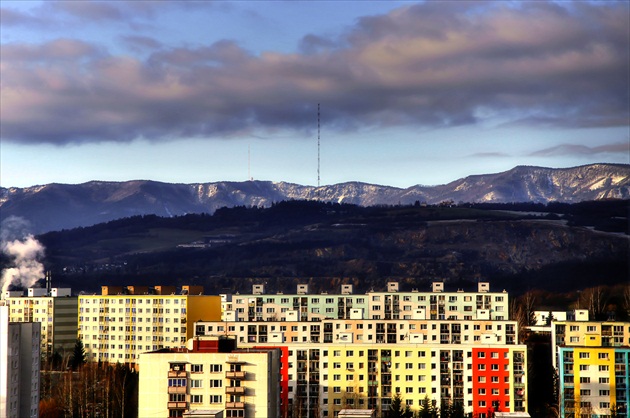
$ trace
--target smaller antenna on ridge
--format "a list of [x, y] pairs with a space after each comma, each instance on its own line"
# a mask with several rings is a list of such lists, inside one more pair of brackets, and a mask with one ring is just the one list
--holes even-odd
[[[318, 137], [318, 143], [317, 141], [318, 149], [318, 153], [317, 158], [318, 156], [317, 165], [317, 186], [319, 190], [320, 184], [320, 104], [318, 103], [317, 117]], [[318, 193], [319, 195], [319, 191], [318, 189]]]

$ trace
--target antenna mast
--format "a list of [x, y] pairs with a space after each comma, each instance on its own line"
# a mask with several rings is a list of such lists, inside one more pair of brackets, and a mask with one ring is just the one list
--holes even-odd
[[[317, 146], [318, 144], [317, 174], [317, 186], [319, 190], [320, 184], [320, 105], [318, 102], [317, 118], [318, 136], [317, 140], [318, 138]], [[318, 193], [319, 195], [319, 191], [318, 189]]]
[[250, 165], [250, 159], [251, 161], [250, 154], [250, 145], [248, 144], [248, 176], [248, 181], [252, 180], [251, 176]]

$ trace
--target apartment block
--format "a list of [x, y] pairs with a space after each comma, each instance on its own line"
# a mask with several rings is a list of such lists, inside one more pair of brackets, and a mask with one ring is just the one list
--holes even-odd
[[479, 282], [477, 292], [465, 292], [461, 290], [446, 293], [443, 282], [432, 283], [432, 292], [421, 292], [416, 289], [409, 292], [400, 292], [398, 282], [388, 282], [386, 291], [370, 291], [365, 294], [353, 294], [353, 287], [349, 284], [342, 285], [340, 294], [310, 294], [307, 284], [299, 284], [295, 294], [264, 294], [264, 285], [254, 285], [251, 294], [222, 295], [223, 320], [232, 321], [261, 321], [278, 320], [289, 311], [297, 312], [298, 320], [307, 321], [325, 319], [412, 319], [414, 311], [421, 309], [425, 311], [428, 319], [443, 320], [466, 320], [479, 319], [502, 320], [508, 319], [509, 300], [506, 292], [490, 292], [488, 282]]
[[630, 348], [596, 347], [559, 347], [558, 351], [559, 365], [558, 371], [560, 384], [560, 417], [585, 416], [610, 417], [612, 413], [611, 408], [616, 408], [617, 416], [627, 416], [628, 408], [628, 399], [630, 399], [629, 372], [629, 366]]
[[630, 339], [630, 323], [613, 321], [554, 321], [552, 325], [552, 346], [555, 354], [554, 361], [558, 372], [560, 387], [560, 417], [587, 416], [607, 417], [613, 414], [613, 407], [618, 416], [627, 416], [630, 396], [629, 373]]
[[140, 353], [169, 348], [185, 347], [187, 340], [193, 336], [192, 322], [200, 320], [221, 320], [221, 297], [215, 296], [203, 295], [203, 288], [196, 286], [184, 286], [178, 293], [174, 287], [160, 286], [150, 287], [118, 287], [104, 286], [100, 295], [79, 295], [78, 306], [78, 337], [83, 341], [88, 360], [95, 361], [115, 362], [135, 364]]
[[552, 349], [555, 354], [554, 359], [554, 367], [558, 367], [557, 363], [559, 359], [558, 352], [558, 347], [564, 346], [583, 347], [615, 347], [630, 346], [630, 323], [626, 322], [610, 321], [580, 321], [553, 321], [551, 329], [552, 339]]
[[518, 344], [518, 324], [508, 318], [509, 301], [507, 292], [490, 292], [488, 283], [479, 283], [476, 292], [446, 291], [442, 282], [433, 283], [430, 292], [401, 292], [397, 282], [388, 282], [384, 291], [370, 291], [365, 294], [353, 294], [352, 285], [342, 285], [340, 294], [311, 294], [307, 285], [299, 285], [295, 294], [265, 295], [264, 285], [255, 285], [251, 295], [222, 295], [223, 321], [197, 321], [194, 326], [196, 342], [224, 336], [234, 337], [241, 347], [260, 348], [280, 348], [284, 354], [282, 358], [281, 389], [288, 394], [288, 408], [291, 416], [312, 417], [337, 417], [360, 410], [380, 417], [388, 409], [392, 398], [397, 392], [414, 412], [427, 397], [439, 406], [443, 402], [460, 403], [467, 412], [482, 418], [490, 416], [496, 410], [526, 412], [526, 346]]
[[281, 390], [288, 392], [288, 409], [291, 416], [314, 417], [336, 417], [342, 409], [370, 409], [376, 411], [376, 417], [388, 410], [393, 394], [398, 393], [412, 410], [417, 411], [426, 396], [439, 404], [443, 401], [461, 403], [466, 411], [482, 418], [490, 416], [492, 410], [513, 411], [526, 411], [526, 347], [522, 345], [485, 344], [471, 345], [402, 343], [398, 344], [378, 343], [285, 343], [260, 345], [253, 343], [240, 344], [244, 349], [279, 348], [283, 351], [280, 381]]
[[37, 322], [41, 324], [41, 344], [40, 351], [43, 356], [49, 357], [56, 352], [62, 356], [71, 354], [77, 337], [77, 320], [78, 298], [71, 296], [71, 288], [53, 288], [49, 290], [45, 288], [28, 288], [26, 294], [22, 291], [8, 291], [3, 295], [4, 299], [0, 303], [5, 304], [9, 309], [9, 321], [14, 322]]
[[240, 343], [382, 343], [395, 344], [409, 342], [413, 343], [454, 344], [517, 344], [517, 321], [472, 320], [468, 321], [442, 321], [422, 319], [398, 320], [325, 319], [320, 321], [295, 321], [289, 310], [286, 320], [274, 321], [231, 322], [227, 321], [199, 321], [194, 324], [195, 336], [217, 337], [227, 335], [234, 337]]
[[37, 322], [10, 322], [10, 306], [0, 306], [0, 417], [12, 418], [39, 417], [39, 391], [41, 324]]
[[231, 350], [227, 352], [196, 352], [185, 350], [163, 350], [159, 352], [143, 353], [138, 357], [141, 370], [139, 385], [139, 417], [225, 417], [260, 418], [281, 417], [280, 384], [280, 350], [269, 349]]

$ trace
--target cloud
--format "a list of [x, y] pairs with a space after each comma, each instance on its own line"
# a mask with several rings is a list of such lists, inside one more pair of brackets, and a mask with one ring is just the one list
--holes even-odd
[[133, 51], [136, 52], [153, 51], [159, 49], [163, 47], [162, 43], [156, 39], [150, 37], [137, 35], [126, 35], [121, 37], [121, 39], [124, 44]]
[[479, 158], [505, 158], [510, 157], [510, 155], [506, 153], [500, 152], [481, 152], [470, 155], [470, 157]]
[[[628, 4], [624, 2], [554, 4], [550, 3], [428, 2], [397, 9], [386, 15], [365, 17], [336, 40], [307, 34], [296, 53], [266, 52], [256, 56], [228, 39], [208, 45], [168, 48], [147, 38], [126, 36], [125, 41], [150, 52], [142, 58], [112, 54], [99, 46], [76, 40], [59, 40], [38, 45], [15, 43], [2, 45], [0, 134], [3, 140], [24, 143], [64, 143], [92, 141], [170, 140], [179, 138], [267, 134], [286, 128], [300, 133], [314, 128], [317, 103], [322, 103], [322, 118], [329, 129], [352, 130], [384, 126], [439, 127], [483, 123], [485, 114], [520, 124], [568, 127], [628, 126]], [[64, 6], [65, 13], [98, 21], [128, 16], [130, 6], [142, 8], [138, 13], [146, 17], [158, 12], [161, 2], [117, 2], [87, 6]]]
[[591, 147], [575, 144], [563, 144], [556, 146], [536, 151], [528, 155], [533, 156], [556, 156], [579, 155], [595, 155], [605, 153], [615, 153], [628, 155], [630, 151], [630, 144], [627, 142], [620, 142]]

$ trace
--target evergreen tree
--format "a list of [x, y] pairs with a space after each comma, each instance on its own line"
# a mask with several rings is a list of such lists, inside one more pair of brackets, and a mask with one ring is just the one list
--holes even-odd
[[441, 403], [440, 404], [440, 418], [451, 418], [452, 414], [452, 407], [451, 403], [449, 399], [442, 399]]
[[422, 402], [418, 413], [416, 414], [417, 418], [437, 418], [439, 415], [439, 409], [435, 406], [433, 401], [428, 398], [426, 395]]
[[384, 416], [384, 418], [412, 418], [412, 413], [408, 405], [403, 405], [403, 400], [399, 393], [397, 393], [392, 397], [392, 401], [390, 405], [389, 409]]
[[86, 363], [86, 355], [85, 351], [84, 346], [81, 339], [77, 339], [75, 343], [73, 354], [71, 360], [71, 366], [74, 371], [81, 366]]
[[465, 412], [464, 407], [462, 402], [456, 402], [452, 405], [451, 409], [451, 413], [450, 418], [465, 418]]

